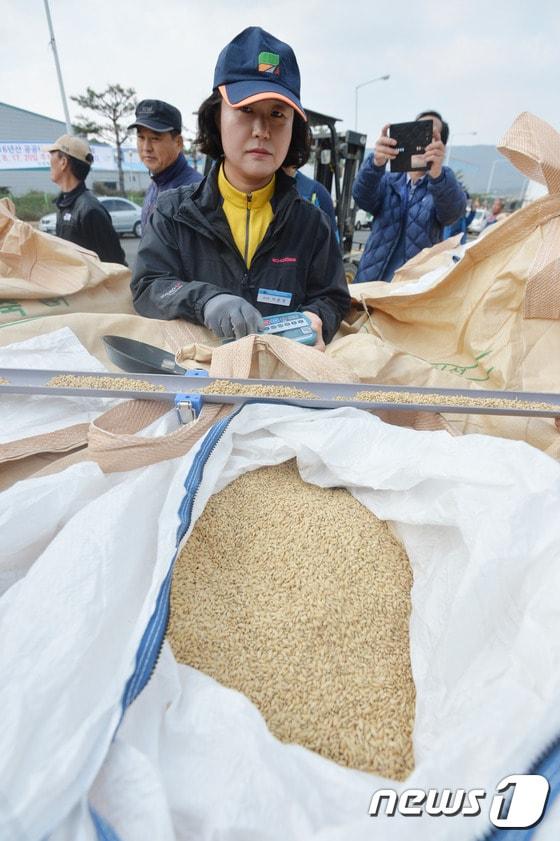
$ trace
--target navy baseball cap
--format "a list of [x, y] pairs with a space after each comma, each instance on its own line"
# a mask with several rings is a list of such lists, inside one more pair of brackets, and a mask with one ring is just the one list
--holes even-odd
[[226, 103], [236, 109], [254, 102], [269, 99], [276, 99], [286, 102], [307, 122], [307, 118], [300, 100], [300, 77], [299, 68], [293, 51], [289, 45], [279, 40], [259, 27], [249, 27], [236, 36], [220, 53], [215, 69], [213, 89], [218, 89]]
[[129, 130], [134, 128], [145, 127], [157, 132], [165, 132], [175, 130], [181, 133], [182, 123], [182, 119], [181, 112], [173, 106], [163, 101], [147, 99], [138, 103], [135, 112], [136, 120], [132, 125], [128, 126]]

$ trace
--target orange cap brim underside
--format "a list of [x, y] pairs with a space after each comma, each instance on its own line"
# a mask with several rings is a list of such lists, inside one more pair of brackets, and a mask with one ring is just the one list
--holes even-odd
[[265, 92], [259, 93], [246, 98], [235, 104], [230, 101], [227, 95], [226, 86], [221, 84], [218, 89], [223, 98], [227, 104], [234, 108], [239, 108], [243, 106], [251, 104], [258, 101], [271, 100], [271, 99], [281, 101], [287, 104], [300, 115], [305, 122], [307, 122], [307, 117], [304, 111], [299, 108], [287, 97], [275, 91]]

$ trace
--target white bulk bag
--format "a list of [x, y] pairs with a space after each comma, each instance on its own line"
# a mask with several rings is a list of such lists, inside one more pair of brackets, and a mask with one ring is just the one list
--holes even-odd
[[[560, 583], [560, 465], [527, 444], [474, 435], [454, 439], [444, 432], [420, 432], [387, 425], [371, 414], [347, 408], [328, 411], [252, 403], [217, 425], [185, 457], [106, 477], [91, 461], [73, 466], [61, 473], [22, 481], [0, 495], [2, 565], [11, 568], [10, 585], [0, 601], [0, 838], [30, 841], [116, 838], [126, 841], [227, 841], [313, 839], [320, 841], [479, 839], [489, 830], [487, 799], [478, 818], [369, 817], [369, 801], [377, 788], [486, 788], [491, 798], [498, 780], [527, 770], [560, 733], [560, 612], [557, 595]], [[209, 497], [247, 470], [281, 462], [295, 456], [303, 480], [323, 486], [343, 486], [380, 518], [390, 520], [405, 544], [414, 575], [410, 629], [412, 669], [418, 695], [414, 738], [416, 769], [404, 784], [342, 767], [299, 746], [282, 744], [272, 737], [257, 709], [243, 696], [188, 667], [177, 665], [165, 644], [148, 683], [159, 644], [153, 620], [161, 619], [177, 538], [188, 535]], [[538, 830], [546, 841], [553, 825], [546, 819]], [[171, 428], [171, 413], [153, 433]]]

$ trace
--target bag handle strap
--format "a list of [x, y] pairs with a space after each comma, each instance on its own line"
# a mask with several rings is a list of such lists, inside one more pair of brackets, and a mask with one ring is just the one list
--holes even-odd
[[65, 453], [87, 445], [88, 423], [80, 423], [46, 433], [36, 435], [0, 444], [0, 463], [18, 460], [41, 453]]
[[197, 419], [169, 434], [156, 438], [143, 436], [138, 433], [169, 411], [169, 403], [149, 400], [130, 400], [116, 406], [104, 413], [89, 425], [83, 449], [73, 453], [42, 469], [37, 475], [50, 475], [78, 462], [95, 461], [105, 473], [123, 472], [181, 456], [188, 452], [213, 424], [225, 417], [235, 409], [234, 405], [210, 404], [205, 405]]
[[154, 401], [132, 400], [118, 406], [103, 415], [90, 424], [88, 435], [88, 446], [84, 454], [84, 459], [93, 460], [107, 473], [127, 471], [184, 455], [207, 431], [214, 423], [230, 414], [236, 408], [229, 404], [208, 404], [204, 405], [197, 419], [164, 436], [154, 438], [136, 434], [169, 411], [169, 404]]
[[209, 374], [213, 377], [267, 378], [267, 367], [272, 371], [278, 362], [295, 374], [295, 379], [323, 382], [359, 382], [358, 378], [349, 368], [322, 352], [289, 339], [274, 335], [252, 334], [234, 342], [225, 344], [213, 350]]

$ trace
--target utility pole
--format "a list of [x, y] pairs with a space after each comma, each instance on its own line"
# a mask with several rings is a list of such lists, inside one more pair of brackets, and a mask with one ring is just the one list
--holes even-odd
[[54, 34], [48, 1], [49, 0], [44, 0], [44, 4], [47, 18], [50, 36], [50, 46], [52, 47], [56, 68], [65, 117], [66, 126], [68, 134], [73, 134], [64, 87]]

